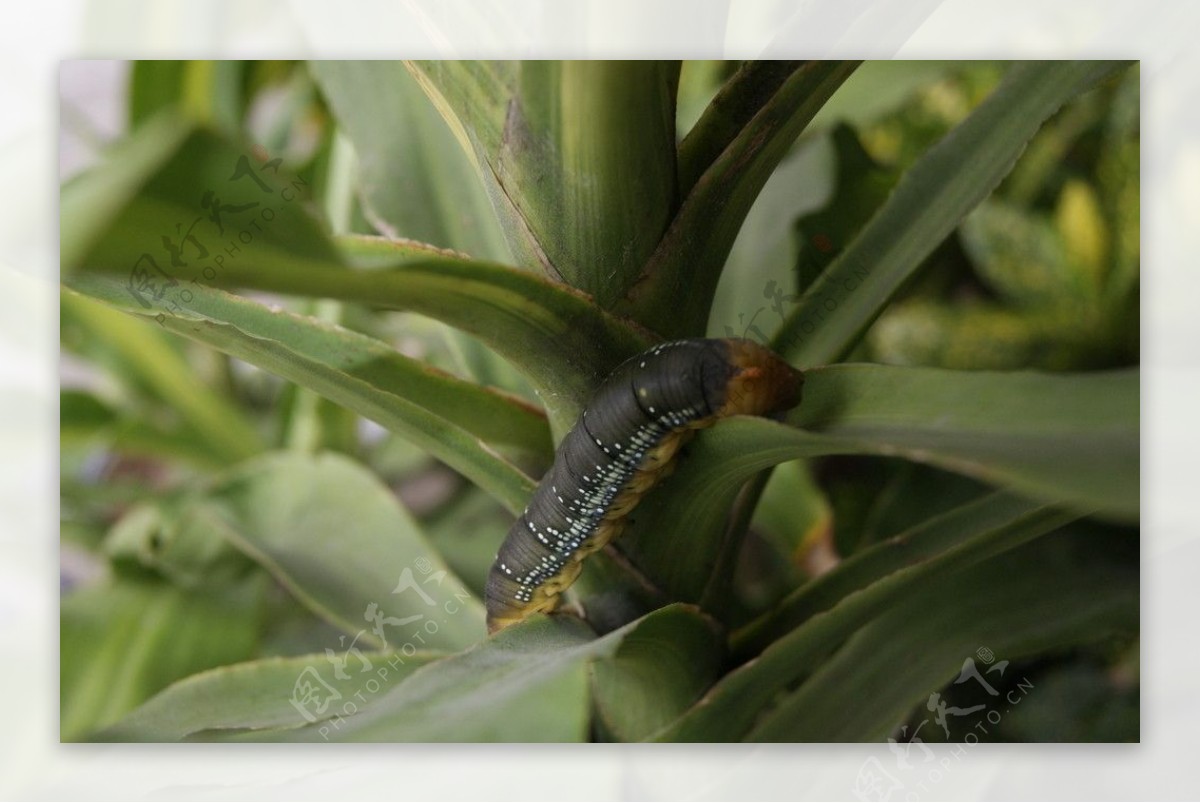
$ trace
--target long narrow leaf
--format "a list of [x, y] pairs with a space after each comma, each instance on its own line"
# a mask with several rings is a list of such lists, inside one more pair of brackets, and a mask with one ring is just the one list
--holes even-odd
[[[516, 446], [544, 456], [551, 445], [545, 419], [517, 399], [445, 375], [402, 355], [385, 344], [342, 328], [267, 307], [218, 290], [196, 285], [190, 305], [177, 314], [162, 316], [161, 327], [214, 347], [313, 390], [397, 432], [468, 477], [512, 509], [519, 510], [526, 502], [532, 484], [521, 472], [480, 441]], [[69, 280], [71, 287], [137, 316], [151, 314], [129, 300], [118, 281], [103, 275], [81, 275]]]
[[[334, 658], [345, 660], [337, 676], [327, 655], [253, 661], [199, 674], [173, 685], [98, 737], [105, 740], [168, 741], [172, 740], [375, 741], [578, 741], [587, 737], [590, 709], [589, 666], [617, 653], [618, 664], [606, 670], [606, 683], [632, 680], [627, 671], [658, 653], [692, 647], [707, 625], [693, 611], [681, 606], [670, 606], [598, 639], [576, 619], [537, 616], [459, 654], [446, 656], [407, 648], [385, 652], [335, 650]], [[687, 643], [678, 645], [672, 635], [682, 631]]]
[[1041, 505], [1003, 492], [998, 492], [960, 506], [944, 514], [933, 518], [853, 555], [828, 572], [802, 585], [768, 613], [737, 631], [732, 638], [734, 653], [748, 658], [813, 616], [832, 607], [848, 595], [896, 571], [928, 559], [976, 535], [979, 530], [1014, 523], [1035, 511]]
[[677, 470], [652, 492], [631, 517], [630, 533], [619, 542], [651, 579], [676, 599], [700, 600], [722, 548], [726, 514], [740, 486], [759, 471], [789, 460], [835, 454], [871, 454], [903, 457], [955, 471], [1049, 502], [1062, 503], [1121, 519], [1136, 518], [1139, 505], [1139, 384], [1137, 371], [1071, 375], [953, 371], [868, 365], [845, 365], [807, 371], [803, 401], [784, 423], [749, 417], [730, 419], [700, 434], [680, 460]]
[[482, 182], [473, 165], [402, 62], [316, 60], [308, 65], [346, 135], [353, 143], [359, 166], [358, 180], [367, 217], [380, 232], [456, 250], [482, 260], [507, 261], [512, 259]]
[[808, 675], [838, 646], [899, 599], [958, 570], [1028, 542], [1072, 520], [1074, 516], [1044, 508], [989, 530], [985, 524], [976, 529], [974, 537], [930, 560], [893, 573], [812, 618], [764, 651], [762, 655], [726, 676], [697, 706], [660, 734], [657, 738], [692, 741], [739, 741], [753, 725], [765, 706], [781, 691]]
[[[747, 736], [754, 741], [882, 741], [914, 706], [930, 712], [929, 720], [935, 720], [936, 702], [930, 695], [974, 665], [979, 674], [994, 668], [1006, 672], [1000, 661], [1012, 662], [1031, 655], [1137, 632], [1138, 607], [1137, 563], [1119, 564], [1110, 548], [1096, 548], [1096, 539], [1062, 533], [911, 591], [860, 632], [796, 691], [785, 696]], [[977, 721], [987, 721], [1003, 705], [998, 699]], [[1039, 705], [1035, 687], [1021, 703], [1023, 707]], [[844, 705], [847, 700], [860, 701], [869, 696], [870, 705]], [[946, 716], [946, 728], [967, 726]], [[993, 667], [977, 655], [995, 655]], [[987, 675], [996, 683], [1003, 675]], [[1079, 556], [1094, 549], [1090, 557]]]
[[249, 658], [257, 647], [264, 587], [260, 577], [218, 588], [182, 589], [153, 577], [117, 577], [105, 584], [80, 590], [62, 598], [60, 634], [62, 670], [60, 679], [61, 735], [66, 742], [84, 738], [96, 728], [107, 726], [170, 683], [204, 669]]
[[[676, 629], [687, 630], [697, 614], [681, 606], [669, 606], [596, 639], [586, 626], [571, 618], [535, 616], [467, 650], [418, 669], [343, 726], [336, 738], [348, 741], [409, 741], [546, 742], [582, 741], [587, 737], [591, 710], [589, 664], [614, 655], [627, 638], [659, 639]], [[284, 741], [325, 741], [318, 727], [310, 726], [283, 734]]]
[[436, 653], [395, 650], [388, 652], [363, 651], [346, 656], [343, 650], [335, 651], [335, 659], [348, 659], [339, 676], [327, 654], [253, 660], [198, 673], [176, 682], [95, 737], [99, 741], [134, 742], [166, 742], [203, 739], [233, 732], [270, 732], [298, 728], [317, 721], [319, 732], [334, 733], [332, 722], [357, 709], [361, 699], [391, 687], [422, 666], [441, 657]]
[[1049, 501], [1061, 501], [1123, 518], [1136, 518], [1139, 507], [1140, 407], [1139, 371], [1133, 370], [1079, 374], [1043, 374], [1032, 372], [959, 372], [935, 369], [908, 369], [868, 365], [848, 365], [808, 372], [803, 403], [789, 416], [787, 422], [819, 435], [839, 453], [895, 454], [957, 471]]
[[782, 61], [747, 61], [723, 85], [681, 143], [678, 156], [680, 192], [686, 196], [699, 178], [742, 131], [745, 127], [802, 64], [798, 62]]
[[[598, 309], [586, 296], [526, 272], [407, 242], [351, 237], [336, 246], [305, 203], [306, 183], [252, 162], [252, 157], [209, 132], [150, 127], [133, 138], [142, 150], [133, 149], [63, 191], [63, 243], [64, 273], [73, 268], [119, 274], [125, 281], [129, 295], [157, 315], [169, 316], [187, 308], [196, 286], [239, 287], [299, 296], [318, 296], [420, 312], [473, 334], [519, 368], [538, 391], [559, 434], [572, 424], [595, 384], [619, 361], [645, 347], [650, 337]], [[119, 188], [103, 198], [103, 188]]]
[[598, 720], [605, 736], [618, 741], [640, 741], [672, 722], [697, 700], [719, 676], [724, 652], [720, 631], [711, 620], [686, 606], [677, 606], [648, 616], [624, 638], [613, 656], [595, 661], [591, 667], [591, 687]]
[[854, 70], [855, 62], [809, 62], [794, 72], [699, 177], [629, 295], [629, 303], [618, 308], [629, 311], [634, 318], [654, 327], [666, 336], [700, 335], [705, 329], [720, 274], [737, 235], [757, 195], [790, 146], [823, 104]]
[[119, 368], [176, 411], [198, 438], [208, 443], [211, 450], [231, 461], [244, 459], [260, 452], [265, 448], [264, 440], [245, 415], [229, 398], [220, 394], [203, 381], [162, 332], [147, 321], [130, 318], [88, 298], [65, 294], [61, 300], [65, 316], [85, 328], [92, 345], [104, 342], [120, 360]]
[[775, 349], [803, 367], [836, 362], [857, 340], [910, 275], [974, 207], [998, 185], [1041, 124], [1066, 102], [1121, 66], [1118, 62], [1031, 62], [1016, 64], [1000, 87], [961, 124], [910, 168], [889, 198], [849, 246], [806, 291], [773, 340]]
[[205, 470], [224, 467], [227, 456], [191, 428], [163, 426], [133, 413], [124, 413], [86, 391], [68, 390], [60, 391], [60, 449], [64, 450], [80, 444], [91, 446], [101, 444], [117, 453], [170, 459], [190, 463]]
[[218, 533], [274, 575], [301, 603], [348, 634], [339, 650], [409, 644], [416, 647], [459, 649], [484, 637], [483, 606], [450, 572], [413, 519], [371, 471], [335, 453], [315, 457], [283, 452], [240, 465], [195, 501], [224, 525]]
[[550, 274], [593, 295], [602, 307], [611, 306], [633, 282], [666, 229], [675, 200], [674, 93], [679, 67], [678, 62], [602, 61], [450, 62], [413, 62], [409, 67], [471, 154], [501, 216], [513, 250], [528, 264], [541, 265]]
[[546, 409], [556, 436], [561, 436], [574, 423], [598, 383], [622, 360], [645, 349], [654, 338], [650, 333], [599, 309], [589, 298], [569, 288], [516, 269], [463, 259], [413, 244], [372, 238], [348, 237], [337, 241], [356, 264], [373, 269], [311, 277], [322, 284], [320, 292], [423, 313], [475, 335], [517, 366], [532, 383]]

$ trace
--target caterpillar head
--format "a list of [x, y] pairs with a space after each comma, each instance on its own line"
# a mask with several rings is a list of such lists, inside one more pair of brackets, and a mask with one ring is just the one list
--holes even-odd
[[800, 403], [804, 375], [766, 347], [748, 339], [731, 339], [727, 340], [729, 351], [729, 363], [734, 368], [725, 389], [725, 401], [719, 415], [738, 415], [778, 416]]

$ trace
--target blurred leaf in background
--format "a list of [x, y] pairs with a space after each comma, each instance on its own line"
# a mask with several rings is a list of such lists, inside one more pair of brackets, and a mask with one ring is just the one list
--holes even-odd
[[[1135, 67], [1117, 81], [1093, 90], [1052, 119], [999, 192], [969, 215], [960, 231], [963, 254], [955, 279], [944, 278], [941, 287], [925, 287], [885, 313], [868, 337], [876, 358], [890, 363], [936, 365], [954, 368], [1040, 368], [1059, 370], [1111, 367], [1136, 363], [1138, 352], [1138, 237], [1138, 133], [1136, 117], [1128, 109], [1139, 78]], [[1065, 153], [1080, 154], [1064, 161]]]

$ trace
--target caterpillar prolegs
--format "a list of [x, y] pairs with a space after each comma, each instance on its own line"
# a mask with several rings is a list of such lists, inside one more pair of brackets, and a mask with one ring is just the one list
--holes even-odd
[[689, 339], [660, 344], [620, 365], [599, 387], [589, 406], [558, 447], [554, 464], [542, 479], [525, 511], [514, 523], [497, 554], [485, 588], [488, 629], [492, 633], [536, 613], [553, 611], [561, 594], [579, 575], [583, 559], [619, 535], [627, 515], [670, 467], [680, 446], [696, 431], [734, 414], [767, 415], [787, 410], [799, 402], [803, 375], [763, 346], [744, 339]]

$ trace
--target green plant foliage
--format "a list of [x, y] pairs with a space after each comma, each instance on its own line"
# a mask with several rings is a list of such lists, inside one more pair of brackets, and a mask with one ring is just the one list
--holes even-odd
[[[385, 344], [341, 328], [248, 302], [226, 292], [197, 286], [188, 309], [162, 319], [161, 328], [187, 336], [325, 394], [329, 398], [404, 435], [483, 486], [511, 506], [517, 507], [530, 486], [522, 473], [485, 446], [485, 442], [517, 446], [538, 454], [549, 449], [549, 432], [543, 417], [524, 403], [500, 393], [444, 375], [419, 362], [404, 357]], [[144, 314], [112, 277], [81, 277], [72, 284], [134, 315]]]
[[[422, 102], [421, 89], [402, 63], [382, 61], [351, 62], [314, 60], [309, 66], [351, 143], [360, 163], [360, 190], [365, 212], [377, 231], [463, 252], [483, 260], [511, 262], [511, 256], [479, 176], [432, 105]], [[429, 199], [427, 203], [411, 203], [413, 196]], [[387, 94], [376, 91], [379, 86], [389, 86]]]
[[[242, 732], [275, 733], [308, 726], [311, 717], [328, 731], [333, 727], [325, 723], [344, 710], [343, 699], [352, 699], [365, 685], [363, 667], [374, 682], [394, 684], [437, 658], [438, 654], [364, 651], [342, 678], [328, 671], [317, 681], [314, 676], [318, 668], [326, 668], [326, 655], [263, 659], [234, 664], [195, 674], [167, 688], [147, 704], [97, 735], [97, 741], [194, 741], [213, 740]], [[322, 696], [306, 700], [307, 684], [314, 684]], [[325, 703], [325, 710], [316, 710]]]
[[76, 740], [111, 723], [171, 683], [205, 669], [241, 661], [253, 655], [258, 639], [262, 584], [253, 580], [235, 584], [214, 584], [194, 591], [148, 575], [117, 576], [102, 584], [72, 592], [63, 598], [60, 619], [60, 677], [61, 739]]
[[[928, 588], [912, 593], [859, 632], [796, 691], [789, 694], [748, 735], [752, 741], [883, 740], [898, 716], [927, 690], [958, 675], [965, 659], [985, 647], [1006, 660], [1134, 632], [1137, 626], [1137, 571], [1106, 558], [1079, 560], [1087, 542], [1054, 537], [948, 577], [934, 589]], [[841, 701], [870, 694], [874, 704], [845, 711]], [[1072, 565], [1071, 580], [1061, 580], [1063, 565]], [[957, 601], [952, 605], [936, 604], [948, 597]]]
[[1041, 123], [1069, 99], [1113, 71], [1113, 63], [1048, 62], [1019, 64], [1011, 70], [1003, 85], [907, 172], [887, 201], [834, 263], [811, 285], [772, 342], [800, 365], [819, 365], [837, 359], [853, 344], [890, 298], [929, 253], [951, 233], [958, 222], [1000, 182]]
[[[61, 730], [64, 741], [908, 741], [963, 741], [949, 710], [988, 711], [997, 695], [1031, 691], [993, 734], [995, 740], [1137, 741], [1140, 469], [1138, 67], [1114, 62], [263, 62], [138, 62], [129, 74], [129, 132], [61, 190], [62, 496]], [[597, 386], [617, 363], [663, 339], [705, 333], [767, 342], [806, 374], [801, 404], [776, 418], [734, 416], [696, 434], [629, 517], [623, 537], [590, 559], [560, 609], [487, 636], [481, 597], [498, 546]]]
[[[64, 226], [64, 268], [118, 275], [128, 296], [156, 319], [188, 310], [197, 286], [242, 287], [293, 296], [319, 296], [423, 313], [474, 334], [520, 367], [540, 393], [556, 421], [573, 421], [593, 383], [623, 358], [645, 347], [646, 336], [588, 303], [580, 293], [515, 269], [478, 261], [418, 243], [349, 236], [336, 245], [303, 201], [306, 184], [300, 177], [277, 176], [264, 169], [233, 182], [229, 175], [250, 162], [244, 151], [204, 130], [186, 131], [164, 125], [174, 147], [169, 153], [150, 148], [160, 160], [150, 164], [141, 153], [129, 161], [116, 160], [64, 188], [64, 209], [77, 203], [88, 210]], [[238, 226], [216, 244], [186, 247], [175, 227], [180, 220], [205, 224], [203, 198], [242, 211]], [[134, 194], [128, 204], [87, 206], [88, 198], [111, 186]], [[134, 135], [156, 143], [165, 135], [157, 126], [142, 128]], [[164, 237], [180, 250], [173, 264], [170, 250], [158, 245]], [[214, 186], [230, 195], [204, 195]], [[547, 362], [551, 342], [559, 359]]]
[[800, 218], [795, 222], [795, 234], [800, 246], [796, 269], [796, 289], [803, 293], [826, 268], [883, 202], [893, 188], [897, 177], [895, 171], [889, 170], [876, 163], [860, 144], [853, 129], [840, 124], [831, 135], [837, 166], [835, 192], [822, 209]]
[[473, 159], [503, 221], [511, 247], [525, 265], [542, 267], [547, 273], [593, 295], [602, 307], [611, 306], [638, 276], [668, 224], [675, 204], [675, 95], [679, 65], [671, 62], [532, 61], [528, 62], [418, 62], [409, 66]]
[[[681, 205], [668, 230], [631, 291], [629, 309], [633, 317], [650, 325], [665, 336], [696, 336], [704, 331], [722, 268], [744, 220], [760, 190], [804, 127], [857, 66], [855, 62], [809, 62], [795, 67], [785, 78], [774, 70], [754, 70], [748, 66], [730, 79], [730, 94], [749, 88], [752, 100], [761, 98], [761, 104], [753, 104], [754, 115], [745, 120], [749, 108], [730, 114], [727, 94], [719, 93], [697, 125], [701, 127], [694, 150], [682, 153], [690, 159], [683, 169], [702, 170]], [[782, 78], [775, 92], [768, 90]]]
[[415, 523], [382, 485], [359, 465], [331, 454], [315, 458], [278, 454], [246, 465], [218, 482], [200, 503], [213, 508], [225, 538], [263, 567], [308, 608], [371, 646], [384, 647], [392, 628], [422, 630], [422, 644], [438, 647], [463, 647], [477, 640], [482, 630], [482, 606], [444, 566]]
[[[1128, 91], [1128, 75], [1117, 84], [1098, 88], [1051, 121], [1027, 165], [1034, 164], [1003, 185], [996, 197], [984, 201], [964, 221], [959, 234], [977, 284], [959, 281], [934, 292], [919, 293], [886, 311], [868, 337], [873, 352], [884, 362], [951, 367], [1013, 369], [1032, 367], [1060, 370], [1098, 368], [1137, 360], [1137, 251], [1129, 246], [1138, 233], [1136, 177], [1137, 132], [1118, 115], [1120, 93]], [[1050, 149], [1061, 158], [1065, 143], [1077, 140], [1088, 130], [1100, 129], [1107, 144], [1094, 159], [1094, 169], [1088, 173], [1060, 175]], [[970, 303], [955, 303], [952, 295], [970, 293]], [[1031, 206], [1028, 196], [1037, 196], [1041, 202]], [[1111, 169], [1118, 161], [1126, 166], [1120, 170]]]

